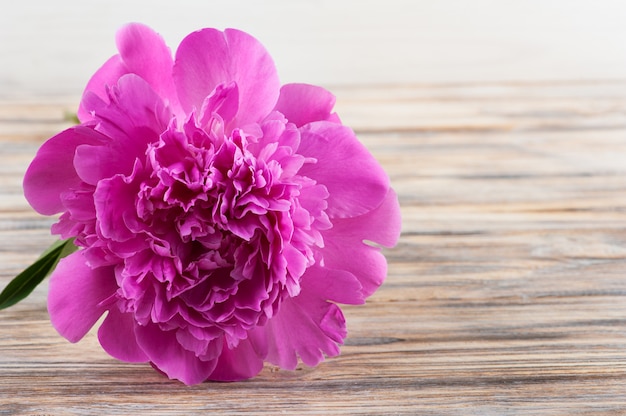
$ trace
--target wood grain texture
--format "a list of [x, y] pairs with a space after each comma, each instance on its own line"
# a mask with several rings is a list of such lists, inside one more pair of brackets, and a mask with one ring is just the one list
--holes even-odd
[[[267, 366], [256, 379], [238, 383], [210, 383], [189, 387], [166, 379], [147, 366], [121, 363], [107, 356], [100, 348], [93, 330], [80, 344], [69, 344], [50, 327], [45, 305], [45, 284], [20, 305], [0, 312], [0, 415], [206, 414], [425, 414], [499, 415], [504, 414], [626, 414], [626, 82], [581, 83], [508, 83], [337, 88], [339, 114], [387, 169], [402, 205], [403, 231], [398, 247], [386, 251], [390, 273], [383, 287], [362, 307], [344, 307], [350, 333], [341, 354], [312, 369], [302, 365], [292, 372]], [[33, 214], [21, 195], [21, 175], [43, 140], [68, 125], [62, 118], [76, 104], [72, 100], [0, 103], [0, 285], [4, 285], [53, 241], [48, 229], [53, 220]]]

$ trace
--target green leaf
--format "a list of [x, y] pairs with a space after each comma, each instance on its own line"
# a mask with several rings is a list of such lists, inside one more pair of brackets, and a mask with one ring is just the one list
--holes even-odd
[[59, 260], [77, 250], [77, 248], [73, 243], [73, 239], [60, 240], [51, 245], [41, 256], [38, 260], [14, 278], [0, 294], [0, 310], [7, 308], [17, 303], [27, 297], [44, 279], [56, 266]]

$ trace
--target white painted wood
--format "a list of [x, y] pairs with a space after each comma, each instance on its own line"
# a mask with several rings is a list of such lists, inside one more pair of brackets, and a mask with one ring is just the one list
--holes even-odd
[[202, 27], [236, 27], [250, 32], [266, 45], [275, 59], [284, 82], [296, 81], [327, 85], [563, 80], [626, 79], [626, 3], [621, 0], [436, 0], [337, 1], [325, 0], [264, 1], [244, 0], [219, 1], [111, 0], [37, 0], [14, 2], [3, 0], [0, 17], [0, 97], [78, 95], [92, 72], [114, 52], [114, 31], [128, 21], [140, 21], [148, 24], [164, 35], [170, 46], [175, 47], [186, 33]]

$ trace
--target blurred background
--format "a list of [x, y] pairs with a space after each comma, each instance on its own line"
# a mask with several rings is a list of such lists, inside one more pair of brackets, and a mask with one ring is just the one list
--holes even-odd
[[622, 0], [400, 0], [372, 1], [313, 0], [225, 1], [197, 0], [176, 1], [130, 0], [26, 0], [5, 2], [0, 13], [0, 98], [77, 96], [93, 72], [115, 51], [114, 32], [126, 22], [141, 21], [159, 31], [173, 50], [186, 33], [204, 27], [235, 27], [251, 33], [265, 44], [274, 58], [283, 82], [304, 82], [324, 85], [407, 84], [617, 79], [626, 78], [626, 2]]

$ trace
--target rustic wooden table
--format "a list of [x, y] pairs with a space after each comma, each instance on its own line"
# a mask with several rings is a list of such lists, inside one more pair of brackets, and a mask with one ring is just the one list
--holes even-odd
[[[313, 369], [302, 366], [292, 372], [266, 367], [256, 379], [237, 383], [207, 383], [191, 387], [164, 378], [145, 365], [130, 365], [113, 360], [100, 349], [93, 331], [76, 346], [58, 336], [48, 321], [45, 283], [21, 304], [0, 312], [0, 415], [196, 414], [421, 414], [626, 414], [626, 82], [497, 83], [382, 87], [338, 87], [338, 111], [388, 171], [402, 204], [403, 232], [398, 247], [386, 251], [390, 265], [388, 278], [380, 290], [362, 307], [345, 307], [350, 333], [341, 355]], [[22, 196], [21, 179], [25, 169], [43, 140], [68, 125], [63, 116], [74, 109], [76, 100], [0, 101], [0, 283], [2, 287], [54, 240], [47, 231], [53, 220], [33, 213]]]

